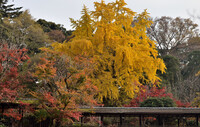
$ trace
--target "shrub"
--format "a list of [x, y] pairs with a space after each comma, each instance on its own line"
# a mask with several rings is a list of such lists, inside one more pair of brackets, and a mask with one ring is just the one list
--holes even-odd
[[153, 97], [149, 98], [145, 100], [142, 102], [141, 101], [140, 107], [175, 107], [176, 105], [172, 99], [168, 97], [159, 98], [157, 97]]

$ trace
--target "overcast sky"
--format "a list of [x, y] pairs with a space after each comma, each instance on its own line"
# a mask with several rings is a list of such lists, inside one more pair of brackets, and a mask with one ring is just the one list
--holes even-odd
[[[69, 30], [71, 29], [69, 18], [79, 19], [80, 17], [80, 11], [81, 11], [84, 4], [91, 10], [93, 10], [93, 3], [94, 1], [98, 1], [100, 2], [102, 0], [13, 0], [15, 1], [11, 3], [13, 3], [17, 6], [21, 6], [25, 9], [28, 9], [33, 17], [36, 19], [40, 19], [39, 18], [54, 22], [56, 23], [63, 24], [66, 29]], [[128, 5], [126, 6], [130, 8], [135, 12], [141, 13], [145, 8], [149, 12], [151, 17], [159, 17], [164, 16], [179, 17], [188, 18], [192, 17], [188, 14], [188, 12], [195, 15], [200, 15], [200, 0], [125, 0], [125, 1]], [[105, 0], [107, 4], [107, 2], [116, 1], [114, 0]], [[199, 24], [200, 26], [200, 21], [196, 19], [195, 22]]]

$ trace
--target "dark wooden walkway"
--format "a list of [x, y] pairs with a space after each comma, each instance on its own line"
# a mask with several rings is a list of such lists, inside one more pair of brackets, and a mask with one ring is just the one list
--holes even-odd
[[83, 117], [92, 116], [96, 116], [101, 117], [101, 121], [103, 121], [103, 118], [106, 117], [119, 117], [120, 119], [120, 124], [121, 126], [123, 121], [122, 118], [125, 117], [139, 117], [139, 126], [142, 127], [142, 121], [144, 117], [156, 117], [161, 118], [162, 122], [158, 122], [163, 124], [161, 125], [164, 126], [163, 118], [175, 117], [177, 120], [177, 126], [179, 127], [180, 125], [180, 119], [182, 119], [185, 117], [195, 117], [196, 119], [196, 126], [198, 127], [199, 125], [198, 121], [199, 121], [200, 112], [200, 108], [188, 108], [170, 107], [94, 107], [93, 109], [85, 108], [80, 109], [83, 111]]

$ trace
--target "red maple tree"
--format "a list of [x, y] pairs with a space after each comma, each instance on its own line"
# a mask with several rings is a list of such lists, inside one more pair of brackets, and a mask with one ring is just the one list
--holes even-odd
[[[50, 118], [56, 121], [56, 126], [58, 126], [64, 122], [73, 122], [74, 119], [78, 120], [81, 115], [79, 108], [81, 106], [91, 106], [97, 104], [94, 98], [95, 93], [96, 95], [97, 87], [93, 85], [88, 77], [91, 67], [91, 63], [92, 61], [86, 58], [79, 56], [72, 58], [63, 54], [50, 49], [43, 49], [43, 56], [40, 61], [37, 65], [33, 74], [38, 80], [38, 89], [30, 93], [39, 100], [38, 107], [39, 109], [35, 111], [37, 115], [41, 115], [37, 117], [41, 120], [48, 118]], [[40, 117], [43, 114], [47, 114], [43, 117]]]
[[175, 99], [173, 96], [173, 94], [169, 93], [168, 94], [165, 87], [160, 88], [155, 86], [153, 87], [145, 86], [141, 86], [140, 90], [137, 96], [133, 99], [131, 101], [128, 105], [125, 105], [125, 107], [139, 107], [141, 102], [142, 102], [151, 97], [158, 97], [156, 98], [168, 97], [172, 99], [176, 104], [177, 107], [189, 107], [190, 105], [190, 103], [184, 103], [179, 100]]
[[[9, 45], [6, 43], [1, 43], [0, 46], [0, 102], [3, 103], [17, 103], [21, 104], [16, 100], [20, 97], [21, 89], [22, 91], [24, 87], [21, 82], [20, 77], [24, 77], [20, 74], [19, 70], [19, 67], [24, 64], [22, 63], [29, 59], [29, 58], [26, 54], [27, 50], [25, 48], [21, 49], [17, 49], [14, 45]], [[17, 120], [21, 119], [21, 116], [18, 111], [15, 110], [17, 109], [5, 109], [3, 115], [17, 119]]]
[[21, 64], [22, 65], [25, 60], [29, 59], [29, 58], [26, 54], [27, 50], [23, 48], [24, 49], [18, 49], [13, 46], [9, 46], [5, 43], [1, 44], [0, 45], [0, 101], [2, 102], [6, 101], [7, 102], [11, 102], [15, 101], [19, 94], [19, 90], [21, 90], [24, 86], [20, 84], [20, 82], [19, 78], [20, 74], [18, 68]]

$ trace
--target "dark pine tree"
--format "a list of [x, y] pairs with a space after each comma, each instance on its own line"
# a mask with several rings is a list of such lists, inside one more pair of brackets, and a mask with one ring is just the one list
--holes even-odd
[[40, 19], [36, 21], [38, 22], [36, 23], [40, 24], [44, 31], [45, 32], [50, 32], [56, 30], [58, 30], [62, 32], [66, 38], [70, 36], [71, 36], [73, 31], [70, 30], [68, 31], [67, 32], [66, 28], [64, 28], [64, 26], [60, 24], [57, 24], [53, 22], [47, 21], [43, 19]]
[[0, 0], [0, 17], [3, 18], [1, 17], [6, 17], [13, 18], [18, 16], [22, 13], [21, 9], [23, 8], [21, 7], [14, 7], [14, 4], [8, 4], [8, 0]]

